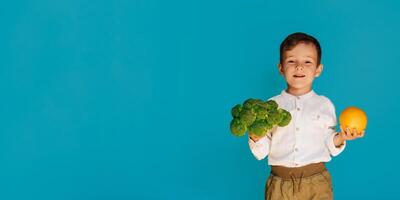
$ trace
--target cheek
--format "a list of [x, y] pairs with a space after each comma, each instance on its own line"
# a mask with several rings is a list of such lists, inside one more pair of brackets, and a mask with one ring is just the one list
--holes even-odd
[[314, 78], [315, 78], [314, 75], [308, 77], [308, 82], [313, 82]]
[[314, 69], [309, 69], [306, 71], [307, 75], [312, 76], [314, 76], [316, 74], [316, 70]]
[[295, 72], [296, 71], [291, 68], [287, 68], [289, 69], [285, 69], [283, 72], [285, 76], [290, 76], [294, 74]]
[[292, 78], [293, 76], [293, 74], [289, 72], [286, 71], [284, 74], [285, 79], [287, 79], [287, 80]]

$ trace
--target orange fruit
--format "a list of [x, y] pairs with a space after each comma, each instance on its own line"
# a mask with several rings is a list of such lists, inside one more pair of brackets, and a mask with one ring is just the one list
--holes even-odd
[[354, 128], [358, 129], [357, 130], [357, 132], [361, 132], [364, 130], [365, 130], [367, 123], [367, 118], [366, 114], [363, 110], [353, 106], [349, 107], [348, 107], [341, 112], [339, 119], [340, 123], [344, 129], [348, 127], [349, 127], [351, 131]]

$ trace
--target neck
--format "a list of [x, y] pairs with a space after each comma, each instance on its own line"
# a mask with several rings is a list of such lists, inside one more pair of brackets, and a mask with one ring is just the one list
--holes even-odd
[[293, 88], [289, 86], [288, 87], [286, 91], [288, 93], [296, 96], [300, 96], [306, 94], [312, 90], [311, 87], [303, 88]]

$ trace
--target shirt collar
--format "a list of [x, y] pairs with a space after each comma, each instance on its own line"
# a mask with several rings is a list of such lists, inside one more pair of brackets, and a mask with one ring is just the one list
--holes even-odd
[[286, 90], [282, 90], [281, 95], [286, 98], [296, 100], [294, 99], [300, 100], [304, 100], [308, 99], [312, 97], [316, 94], [314, 91], [315, 90], [312, 90], [305, 94], [297, 96], [295, 95], [293, 95], [289, 93]]

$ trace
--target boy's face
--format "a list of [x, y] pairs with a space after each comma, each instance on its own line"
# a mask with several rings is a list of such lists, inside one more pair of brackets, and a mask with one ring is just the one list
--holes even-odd
[[279, 63], [278, 65], [280, 73], [283, 75], [288, 85], [289, 89], [302, 90], [307, 91], [311, 89], [314, 78], [319, 76], [321, 73], [323, 68], [322, 64], [317, 65], [318, 55], [316, 48], [313, 44], [299, 43], [294, 48], [290, 50], [285, 52], [283, 56], [283, 63]]

